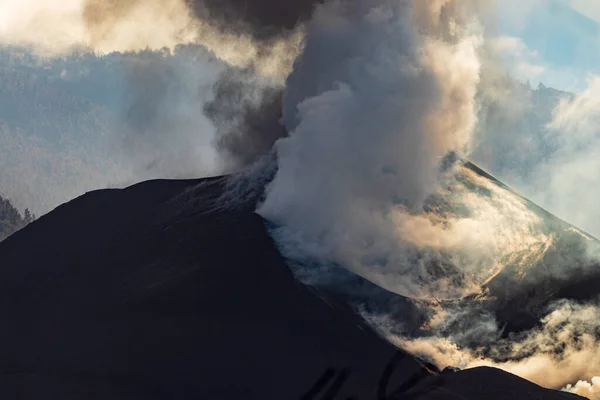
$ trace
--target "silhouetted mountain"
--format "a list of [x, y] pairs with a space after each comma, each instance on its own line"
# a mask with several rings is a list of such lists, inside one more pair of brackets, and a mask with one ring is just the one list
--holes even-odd
[[102, 190], [89, 193], [61, 206], [5, 240], [0, 245], [0, 397], [8, 399], [242, 399], [366, 400], [397, 399], [576, 399], [573, 395], [543, 389], [517, 377], [492, 369], [442, 373], [395, 348], [370, 330], [339, 300], [315, 292], [295, 280], [268, 235], [262, 219], [253, 212], [261, 191], [252, 192], [244, 201], [227, 202], [227, 177], [190, 181], [150, 181], [121, 190]]

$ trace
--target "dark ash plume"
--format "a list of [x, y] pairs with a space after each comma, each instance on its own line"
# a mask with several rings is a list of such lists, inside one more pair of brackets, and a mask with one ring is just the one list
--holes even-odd
[[316, 0], [291, 0], [287, 1], [273, 0], [186, 0], [198, 19], [214, 21], [224, 30], [233, 30], [238, 33], [251, 35], [258, 40], [267, 41], [294, 29], [298, 24], [307, 20], [311, 16], [314, 6], [322, 1]]
[[[321, 0], [292, 0], [284, 2], [277, 0], [182, 0], [181, 2], [189, 11], [190, 15], [193, 19], [207, 23], [222, 32], [232, 32], [243, 35], [249, 35], [262, 42], [266, 42], [291, 32], [299, 24], [309, 19], [315, 6]], [[101, 40], [118, 24], [129, 17], [136, 8], [155, 8], [156, 4], [155, 0], [84, 0], [83, 18], [94, 39]]]
[[229, 68], [223, 72], [213, 88], [214, 99], [205, 105], [204, 112], [216, 127], [216, 134], [215, 145], [218, 151], [227, 161], [226, 169], [236, 170], [252, 163], [270, 151], [277, 139], [288, 135], [281, 122], [283, 90], [279, 87], [263, 86], [259, 78], [254, 77], [253, 73], [248, 69]]
[[[232, 67], [222, 73], [220, 78], [213, 88], [214, 99], [204, 107], [204, 112], [216, 127], [216, 136], [215, 145], [219, 153], [225, 158], [227, 170], [237, 170], [254, 162], [271, 150], [274, 144], [279, 138], [287, 136], [287, 131], [281, 122], [282, 114], [283, 88], [278, 85], [271, 85], [256, 77], [253, 66], [241, 69]], [[216, 21], [219, 29], [228, 30], [232, 29], [245, 35], [249, 35], [259, 41], [259, 56], [273, 40], [290, 35], [299, 24], [309, 19], [318, 0], [296, 0], [285, 2], [274, 0], [188, 0], [198, 19]]]
[[[236, 170], [252, 163], [271, 150], [277, 139], [287, 136], [287, 132], [281, 123], [283, 87], [270, 85], [257, 78], [252, 66], [242, 69], [233, 67], [225, 71], [213, 88], [214, 99], [204, 108], [205, 114], [214, 122], [217, 131], [215, 143], [217, 150], [228, 160], [226, 168]], [[259, 56], [273, 40], [290, 35], [299, 24], [309, 19], [318, 0], [295, 0], [284, 2], [276, 0], [187, 0], [198, 19], [216, 22], [218, 29], [226, 31], [231, 30], [244, 35], [249, 35], [259, 41]]]

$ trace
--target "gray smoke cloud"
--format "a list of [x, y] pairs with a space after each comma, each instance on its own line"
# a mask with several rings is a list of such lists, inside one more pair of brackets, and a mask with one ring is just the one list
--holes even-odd
[[[479, 77], [478, 47], [481, 40], [476, 21], [459, 29], [449, 29], [458, 20], [470, 21], [466, 5], [450, 2], [427, 3], [404, 1], [337, 2], [332, 1], [318, 8], [308, 27], [304, 50], [287, 82], [284, 98], [283, 120], [291, 136], [278, 142], [279, 170], [259, 211], [265, 218], [286, 228], [280, 234], [297, 243], [295, 247], [306, 249], [317, 259], [341, 264], [391, 290], [411, 297], [452, 296], [471, 290], [475, 282], [466, 274], [464, 280], [454, 285], [440, 278], [433, 261], [441, 255], [434, 250], [423, 258], [413, 249], [423, 238], [433, 234], [445, 235], [434, 222], [413, 214], [437, 188], [443, 173], [442, 162], [450, 154], [465, 154], [476, 122], [475, 95]], [[476, 260], [468, 268], [475, 268]]]
[[283, 90], [279, 87], [265, 84], [264, 80], [254, 75], [252, 71], [247, 69], [241, 70], [233, 68], [229, 68], [222, 73], [213, 88], [214, 98], [204, 106], [204, 112], [212, 121], [217, 128], [215, 145], [227, 164], [225, 169], [236, 171], [250, 165], [261, 157], [269, 153], [278, 139], [287, 135], [287, 131], [280, 122], [282, 114], [281, 110]]
[[179, 47], [174, 54], [165, 54], [158, 52], [144, 52], [128, 54], [124, 59], [122, 66], [123, 74], [128, 86], [124, 94], [123, 106], [119, 111], [118, 119], [123, 125], [113, 140], [119, 147], [122, 154], [123, 162], [132, 165], [136, 176], [147, 179], [153, 177], [188, 178], [216, 173], [221, 170], [220, 161], [213, 150], [214, 128], [208, 119], [201, 113], [203, 105], [212, 99], [211, 87], [225, 66], [203, 48], [196, 46]]
[[267, 43], [271, 40], [294, 30], [298, 24], [308, 20], [311, 16], [315, 5], [321, 2], [320, 0], [293, 0], [283, 3], [276, 0], [188, 0], [196, 17], [203, 20], [208, 19], [215, 21], [226, 30], [233, 25], [238, 33], [247, 34]]

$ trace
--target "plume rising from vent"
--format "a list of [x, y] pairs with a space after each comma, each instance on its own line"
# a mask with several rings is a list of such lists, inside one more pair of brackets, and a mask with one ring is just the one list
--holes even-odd
[[[291, 136], [277, 143], [279, 169], [259, 213], [283, 228], [277, 235], [284, 247], [308, 250], [305, 256], [340, 264], [390, 290], [411, 297], [454, 297], [469, 293], [494, 273], [493, 268], [482, 274], [476, 272], [481, 263], [476, 257], [457, 263], [457, 257], [430, 243], [420, 243], [419, 232], [433, 241], [451, 233], [456, 226], [445, 227], [421, 212], [428, 198], [443, 188], [443, 180], [452, 179], [453, 160], [467, 155], [472, 132], [477, 121], [475, 98], [479, 77], [478, 49], [482, 42], [480, 26], [464, 2], [381, 1], [361, 2], [332, 1], [318, 7], [308, 27], [304, 50], [287, 82], [284, 98], [283, 121]], [[469, 254], [466, 247], [456, 253]]]

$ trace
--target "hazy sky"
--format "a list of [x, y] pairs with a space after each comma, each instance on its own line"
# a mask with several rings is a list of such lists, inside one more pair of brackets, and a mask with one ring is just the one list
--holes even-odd
[[541, 81], [548, 86], [570, 91], [581, 92], [587, 85], [589, 74], [600, 74], [600, 2], [593, 0], [495, 0], [498, 11], [498, 30], [501, 35], [497, 44], [502, 51], [508, 67], [514, 75], [523, 80], [529, 80], [534, 85]]

